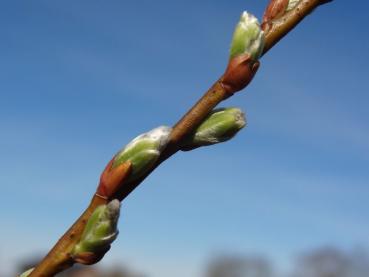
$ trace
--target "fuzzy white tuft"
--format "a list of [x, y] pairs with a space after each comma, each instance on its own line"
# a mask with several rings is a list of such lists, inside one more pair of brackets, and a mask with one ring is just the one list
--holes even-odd
[[295, 8], [296, 6], [300, 1], [301, 0], [289, 0], [289, 1], [286, 11], [289, 11]]

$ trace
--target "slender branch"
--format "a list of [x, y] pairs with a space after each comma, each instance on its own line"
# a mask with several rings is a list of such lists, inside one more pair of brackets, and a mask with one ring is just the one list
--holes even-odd
[[[164, 161], [181, 149], [181, 143], [187, 135], [191, 134], [194, 129], [200, 124], [213, 108], [217, 106], [221, 102], [233, 94], [228, 93], [222, 83], [223, 81], [223, 75], [214, 84], [202, 97], [176, 124], [173, 128], [168, 146], [162, 154], [159, 161], [157, 163], [145, 176], [135, 182], [121, 188], [115, 197], [122, 200], [128, 196], [152, 171]], [[265, 45], [262, 55], [266, 54], [276, 43], [296, 26], [304, 18], [312, 12], [315, 8], [333, 0], [301, 0], [294, 9], [286, 13], [277, 20], [276, 27], [273, 27], [266, 31]], [[274, 21], [270, 24], [274, 26]]]
[[334, 1], [332, 0], [300, 0], [300, 1], [295, 8], [286, 13], [281, 17], [274, 21], [270, 25], [269, 30], [266, 30], [266, 40], [264, 48], [264, 54], [266, 53], [277, 43], [288, 33], [316, 8], [319, 6]]
[[[114, 193], [118, 183], [119, 183], [129, 175], [131, 168], [130, 163], [124, 163], [119, 167], [114, 170], [111, 170], [112, 161], [110, 161], [103, 172], [101, 176], [100, 184], [88, 207], [69, 229], [65, 233], [32, 272], [29, 276], [41, 276], [39, 277], [53, 276], [73, 266], [75, 261], [72, 255], [73, 248], [79, 241], [89, 218], [98, 206], [106, 204], [112, 199], [110, 195]], [[109, 182], [109, 189], [107, 189], [107, 182]], [[108, 181], [106, 176], [110, 177]]]
[[[222, 101], [230, 96], [222, 85], [222, 81], [223, 77], [221, 77], [204, 95], [184, 117], [175, 125], [171, 135], [171, 143], [178, 146], [179, 142], [187, 135], [191, 133], [204, 119], [212, 109]], [[295, 8], [285, 14], [277, 21], [272, 23], [272, 28], [266, 32], [265, 44], [262, 56], [267, 52], [281, 39], [317, 7], [333, 0], [301, 0]]]
[[48, 254], [43, 260], [32, 272], [29, 276], [53, 276], [73, 266], [74, 262], [75, 263], [71, 253], [75, 244], [79, 241], [82, 234], [85, 226], [87, 222], [91, 215], [98, 206], [102, 205], [107, 203], [107, 199], [94, 195], [88, 207], [72, 226], [67, 231], [59, 240], [56, 245], [52, 248]]
[[[75, 263], [71, 254], [74, 246], [79, 240], [88, 219], [97, 206], [107, 203], [108, 199], [112, 199], [117, 198], [121, 200], [125, 199], [150, 173], [164, 161], [181, 149], [182, 143], [186, 137], [194, 131], [194, 130], [219, 103], [231, 96], [235, 92], [246, 86], [257, 70], [258, 64], [254, 67], [249, 67], [248, 57], [244, 57], [244, 60], [235, 65], [229, 64], [225, 74], [219, 78], [209, 90], [204, 95], [178, 122], [173, 128], [168, 145], [153, 168], [139, 179], [123, 185], [116, 191], [110, 191], [108, 197], [106, 197], [96, 194], [93, 198], [88, 208], [64, 235], [59, 240], [57, 244], [52, 248], [48, 254], [37, 266], [29, 276], [32, 277], [48, 277], [53, 276], [71, 266]], [[301, 0], [294, 9], [286, 13], [277, 19], [269, 22], [266, 29], [265, 44], [263, 55], [267, 52], [281, 39], [318, 6], [332, 0]], [[244, 73], [248, 75], [243, 83], [233, 88], [229, 87], [227, 71], [232, 70], [232, 66], [240, 66]], [[105, 169], [100, 186], [106, 184], [107, 181], [106, 176], [113, 176], [115, 184], [122, 183], [129, 170], [129, 165], [120, 172], [107, 172], [109, 168]], [[106, 191], [100, 187], [99, 192]]]

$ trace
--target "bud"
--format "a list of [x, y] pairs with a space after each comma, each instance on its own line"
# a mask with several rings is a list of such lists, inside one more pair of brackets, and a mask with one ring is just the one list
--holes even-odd
[[83, 264], [93, 264], [102, 259], [106, 252], [110, 249], [110, 245], [116, 238], [118, 234], [117, 226], [120, 210], [120, 202], [115, 199], [110, 202], [106, 205], [102, 205], [96, 208], [89, 219], [86, 225], [80, 240], [75, 246], [73, 250], [73, 257], [76, 262]]
[[283, 13], [285, 13], [290, 1], [288, 0], [271, 0], [266, 9], [263, 18], [263, 25], [264, 29], [266, 27], [265, 25], [269, 23], [271, 21], [279, 18], [285, 14]]
[[186, 151], [191, 150], [198, 147], [210, 145], [226, 141], [234, 137], [240, 129], [241, 130], [246, 124], [246, 120], [243, 112], [238, 108], [220, 108], [212, 111], [211, 113], [195, 131], [191, 137], [186, 141], [182, 150]]
[[131, 171], [127, 181], [127, 183], [140, 177], [152, 167], [158, 159], [161, 153], [167, 145], [171, 131], [171, 128], [166, 126], [161, 126], [139, 136], [134, 139], [120, 151], [118, 153], [115, 157], [112, 166], [113, 168], [118, 166], [126, 162], [130, 162], [131, 166]]
[[231, 59], [237, 56], [247, 54], [250, 56], [253, 61], [257, 61], [261, 55], [263, 50], [265, 38], [264, 37], [264, 33], [261, 29], [260, 25], [256, 17], [244, 11], [241, 16], [240, 20], [235, 29], [231, 43], [230, 56]]
[[222, 78], [221, 83], [226, 93], [229, 95], [241, 90], [248, 85], [253, 78], [259, 66], [258, 58], [262, 55], [265, 42], [264, 32], [262, 31], [258, 21], [254, 16], [244, 11], [240, 20], [235, 29], [231, 45], [229, 62], [225, 72]]
[[34, 268], [32, 268], [26, 271], [20, 275], [18, 276], [21, 277], [28, 277], [30, 275]]
[[264, 14], [263, 18], [263, 22], [262, 26], [265, 31], [269, 26], [268, 26], [271, 21], [276, 20], [280, 18], [287, 12], [291, 10], [297, 5], [300, 0], [271, 0]]

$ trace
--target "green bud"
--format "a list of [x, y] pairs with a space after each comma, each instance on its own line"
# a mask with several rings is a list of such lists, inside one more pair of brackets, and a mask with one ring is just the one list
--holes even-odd
[[21, 277], [28, 277], [30, 275], [34, 268], [32, 268], [26, 271], [20, 275], [18, 276]]
[[85, 253], [98, 253], [105, 250], [109, 249], [110, 245], [116, 238], [118, 234], [117, 223], [119, 218], [120, 208], [120, 202], [117, 200], [113, 200], [106, 205], [102, 205], [96, 208], [89, 219], [86, 225], [80, 240], [78, 244], [74, 247], [73, 254], [74, 256], [78, 256]]
[[195, 131], [191, 137], [187, 140], [182, 150], [190, 150], [198, 147], [210, 145], [226, 141], [230, 139], [236, 135], [238, 131], [242, 129], [246, 124], [246, 120], [243, 112], [238, 108], [220, 108], [212, 111], [211, 113]]
[[134, 180], [140, 177], [145, 173], [153, 166], [168, 143], [171, 130], [171, 128], [166, 126], [161, 126], [139, 136], [134, 139], [120, 151], [117, 154], [113, 163], [113, 168], [127, 161], [131, 162], [131, 173], [127, 180], [127, 182]]
[[230, 56], [231, 59], [238, 55], [249, 54], [253, 61], [257, 61], [261, 55], [264, 47], [265, 38], [264, 37], [264, 33], [261, 29], [260, 25], [256, 17], [244, 11], [241, 16], [240, 20], [235, 29], [231, 43]]
[[297, 5], [300, 0], [289, 0], [289, 1], [286, 11], [289, 11], [293, 9]]

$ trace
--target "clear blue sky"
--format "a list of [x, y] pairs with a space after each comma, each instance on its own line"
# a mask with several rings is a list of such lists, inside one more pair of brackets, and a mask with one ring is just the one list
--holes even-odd
[[[227, 106], [238, 106], [247, 111], [248, 125], [234, 140], [227, 143], [186, 153], [180, 153], [161, 166], [123, 204], [119, 238], [102, 264], [109, 264], [121, 260], [152, 277], [179, 277], [200, 276], [207, 259], [218, 253], [265, 253], [283, 266], [298, 252], [326, 244], [347, 248], [360, 244], [369, 248], [369, 123], [368, 2], [363, 0], [352, 2], [337, 1], [318, 10], [264, 57], [257, 76], [248, 88], [223, 104]], [[260, 17], [267, 1], [209, 1], [76, 1], [45, 1], [3, 1], [0, 13], [0, 182], [2, 197], [0, 215], [2, 219], [0, 268], [9, 271], [16, 261], [46, 251], [86, 206], [106, 163], [116, 151], [136, 135], [162, 124], [173, 124], [225, 69], [232, 31], [242, 11], [247, 10]]]

